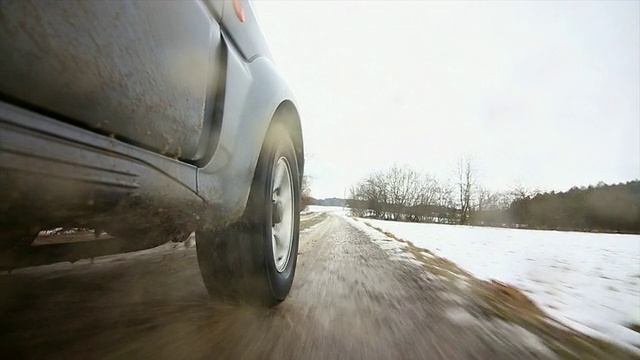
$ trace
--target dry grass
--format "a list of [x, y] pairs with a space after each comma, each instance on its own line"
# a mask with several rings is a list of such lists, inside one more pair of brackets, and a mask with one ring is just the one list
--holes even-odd
[[523, 293], [518, 289], [512, 286], [494, 281], [475, 280], [471, 289], [477, 303], [487, 318], [495, 317], [518, 325], [541, 338], [549, 348], [563, 359], [640, 359], [639, 357], [620, 347], [602, 340], [593, 338], [573, 330], [561, 324], [550, 318], [540, 309]]
[[536, 304], [519, 289], [511, 285], [494, 280], [486, 281], [482, 281], [478, 280], [480, 286], [476, 288], [478, 291], [477, 295], [484, 299], [498, 317], [508, 320], [513, 317], [513, 313], [524, 316], [545, 316]]
[[[430, 250], [417, 247], [409, 241], [397, 237], [393, 234], [371, 225], [365, 222], [366, 225], [382, 233], [386, 236], [406, 245], [405, 251], [409, 252], [413, 256], [422, 263], [425, 268], [431, 273], [451, 280], [462, 277], [465, 278], [472, 277], [469, 273], [458, 266], [453, 262], [445, 258], [439, 257], [432, 253]], [[430, 256], [424, 256], [425, 253]]]
[[[458, 280], [462, 277], [469, 285], [467, 294], [461, 294], [479, 308], [483, 316], [490, 318], [496, 318], [518, 325], [541, 338], [551, 350], [555, 352], [561, 359], [586, 359], [590, 360], [603, 359], [640, 359], [640, 357], [621, 347], [577, 332], [559, 323], [548, 316], [528, 297], [519, 289], [511, 285], [494, 280], [488, 281], [477, 279], [450, 260], [434, 255], [431, 251], [417, 247], [407, 240], [401, 239], [393, 234], [364, 222], [368, 226], [382, 233], [386, 236], [407, 245], [405, 250], [414, 256], [428, 272], [440, 277], [451, 280]], [[639, 325], [634, 325], [633, 330], [640, 329]]]
[[302, 231], [312, 227], [313, 226], [318, 224], [325, 220], [328, 216], [328, 214], [326, 213], [321, 213], [317, 215], [316, 215], [306, 218], [301, 218], [300, 223], [300, 231]]

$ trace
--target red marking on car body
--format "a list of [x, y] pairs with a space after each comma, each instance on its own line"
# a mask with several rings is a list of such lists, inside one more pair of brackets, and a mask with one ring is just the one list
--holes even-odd
[[233, 4], [235, 12], [239, 20], [239, 21], [243, 23], [245, 20], [245, 15], [243, 7], [241, 3], [241, 0], [233, 0]]

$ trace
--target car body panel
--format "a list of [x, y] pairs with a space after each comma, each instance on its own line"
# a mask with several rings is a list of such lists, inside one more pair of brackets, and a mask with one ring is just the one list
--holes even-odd
[[240, 21], [231, 2], [225, 2], [220, 22], [226, 51], [226, 79], [222, 119], [218, 142], [213, 158], [198, 170], [198, 193], [205, 201], [224, 204], [220, 211], [228, 216], [229, 221], [239, 218], [245, 209], [253, 176], [262, 144], [270, 123], [274, 121], [282, 121], [289, 130], [295, 144], [300, 172], [302, 175], [304, 166], [303, 144], [300, 120], [292, 93], [276, 67], [249, 1], [237, 0], [244, 12], [244, 21]]
[[[225, 204], [225, 211], [232, 219], [240, 216], [246, 204], [253, 175], [262, 144], [269, 125], [276, 115], [279, 107], [285, 100], [294, 105], [294, 99], [288, 87], [269, 58], [259, 57], [247, 63], [235, 48], [228, 47], [227, 78], [220, 141], [210, 162], [198, 170], [198, 193], [207, 201]], [[302, 138], [297, 132], [294, 136]]]
[[260, 29], [259, 24], [250, 2], [247, 0], [234, 0], [241, 9], [244, 15], [244, 22], [240, 21], [236, 13], [235, 7], [230, 3], [226, 4], [223, 9], [221, 21], [221, 25], [227, 34], [229, 39], [234, 42], [240, 53], [248, 62], [260, 56], [272, 59], [271, 53], [268, 47]]
[[211, 12], [215, 19], [219, 22], [222, 17], [222, 14], [225, 7], [225, 4], [229, 2], [227, 1], [213, 0], [205, 0], [206, 5], [210, 8]]
[[196, 158], [205, 121], [212, 121], [214, 98], [222, 61], [221, 54], [220, 28], [207, 7], [202, 2], [128, 1], [25, 1], [0, 1], [0, 93], [104, 133], [112, 134], [162, 154], [192, 160]]
[[[139, 15], [143, 6], [160, 6], [166, 18], [171, 4], [181, 4], [176, 13], [185, 28], [176, 30], [170, 25], [156, 34], [172, 34], [167, 41], [173, 45], [172, 36], [185, 36], [184, 29], [194, 28], [194, 38], [181, 45], [193, 49], [198, 62], [217, 60], [215, 71], [198, 71], [200, 66], [188, 67], [186, 77], [196, 84], [190, 93], [183, 93], [185, 102], [195, 100], [198, 106], [157, 109], [152, 96], [168, 96], [184, 89], [170, 78], [182, 70], [181, 65], [160, 71], [151, 58], [149, 68], [138, 62], [138, 77], [123, 77], [122, 94], [108, 87], [97, 87], [88, 95], [83, 79], [96, 79], [96, 74], [74, 74], [72, 65], [65, 62], [83, 54], [57, 54], [61, 49], [47, 48], [39, 55], [50, 53], [58, 65], [69, 67], [60, 72], [46, 59], [30, 59], [31, 63], [42, 67], [32, 71], [17, 64], [15, 48], [22, 49], [22, 55], [34, 50], [35, 40], [22, 37], [20, 41], [0, 39], [1, 50], [0, 55], [0, 134], [0, 197], [7, 200], [0, 208], [0, 238], [5, 227], [24, 221], [17, 225], [55, 226], [67, 223], [95, 226], [120, 233], [120, 228], [151, 233], [158, 229], [171, 233], [173, 228], [186, 232], [236, 221], [245, 210], [259, 154], [269, 126], [274, 121], [283, 123], [290, 131], [302, 176], [304, 160], [300, 120], [292, 94], [273, 62], [250, 5], [245, 3], [245, 21], [240, 23], [231, 3], [206, 0], [146, 5], [124, 1], [97, 3], [62, 3], [70, 15], [75, 13], [66, 4], [77, 4], [78, 14], [103, 5], [118, 20], [118, 8], [134, 7]], [[98, 62], [120, 69], [131, 69], [131, 63], [139, 60], [111, 54], [101, 46], [78, 44], [92, 51]], [[0, 0], [0, 37], [23, 25], [6, 19], [7, 10], [16, 6], [11, 0]], [[138, 90], [144, 93], [138, 100], [146, 112], [144, 116], [136, 117], [127, 113], [129, 97]], [[135, 122], [155, 128], [149, 141], [143, 143], [145, 133], [137, 132]], [[133, 49], [129, 56], [138, 52], [157, 52], [161, 43], [156, 42], [150, 49]], [[59, 13], [50, 23], [65, 28], [65, 18]], [[79, 73], [92, 65], [78, 60], [74, 69]], [[186, 26], [186, 12], [202, 23]], [[135, 85], [140, 78], [150, 81], [148, 88]], [[109, 106], [97, 104], [103, 93]], [[132, 26], [133, 15], [122, 26]], [[117, 128], [104, 127], [105, 119]], [[25, 3], [40, 6], [45, 3], [29, 1]], [[70, 41], [65, 51], [75, 51]], [[105, 34], [113, 43], [127, 38], [115, 39]], [[20, 70], [12, 73], [5, 71], [11, 67]], [[209, 11], [206, 20], [201, 11]], [[167, 143], [163, 133], [172, 139]], [[96, 113], [86, 112], [91, 107]], [[207, 51], [201, 51], [206, 42]]]
[[5, 240], [4, 234], [14, 229], [34, 226], [40, 229], [62, 226], [98, 227], [124, 233], [123, 229], [151, 234], [160, 232], [169, 233], [176, 228], [188, 230], [196, 228], [197, 216], [204, 208], [204, 200], [197, 195], [195, 179], [196, 167], [91, 131], [0, 101], [0, 197], [4, 199], [0, 204], [0, 239]]

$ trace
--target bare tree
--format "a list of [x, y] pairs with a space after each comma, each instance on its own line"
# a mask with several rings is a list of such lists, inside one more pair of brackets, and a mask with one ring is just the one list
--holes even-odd
[[350, 209], [351, 215], [358, 217], [362, 217], [366, 215], [366, 208], [365, 204], [366, 200], [364, 194], [363, 187], [364, 187], [362, 182], [356, 185], [352, 186], [349, 191], [349, 196], [347, 200], [347, 204]]
[[476, 190], [476, 201], [475, 205], [472, 210], [480, 212], [486, 209], [490, 200], [489, 198], [491, 197], [491, 193], [488, 189], [481, 186], [478, 186]]
[[439, 183], [431, 175], [414, 170], [407, 166], [394, 165], [387, 171], [373, 173], [367, 178], [354, 186], [350, 189], [348, 202], [354, 216], [375, 217], [373, 218], [402, 221], [431, 221], [451, 223], [456, 217], [456, 188], [451, 182]]
[[387, 193], [389, 194], [388, 201], [388, 206], [390, 211], [390, 215], [393, 220], [407, 220], [407, 216], [411, 216], [408, 210], [416, 206], [422, 190], [421, 177], [420, 173], [406, 166], [402, 166], [394, 165], [384, 176]]
[[449, 179], [444, 182], [436, 182], [435, 186], [436, 196], [436, 208], [437, 208], [435, 221], [439, 223], [453, 223], [452, 221], [455, 217], [455, 211], [456, 203], [456, 186]]
[[514, 196], [511, 192], [505, 191], [506, 192], [502, 192], [498, 193], [498, 197], [497, 204], [499, 210], [503, 210], [505, 211], [509, 209], [511, 205], [514, 200]]
[[423, 221], [432, 220], [434, 214], [434, 210], [437, 205], [438, 197], [438, 185], [436, 180], [429, 174], [416, 174], [416, 177], [413, 182], [410, 191], [411, 196], [409, 198], [407, 202], [408, 209], [407, 214], [409, 221]]
[[511, 195], [514, 200], [519, 199], [525, 199], [532, 198], [541, 193], [540, 189], [534, 188], [528, 188], [523, 185], [518, 181], [516, 184], [511, 187]]
[[495, 210], [505, 209], [508, 208], [508, 204], [503, 209], [503, 196], [505, 195], [499, 192], [492, 191], [484, 187], [478, 186], [476, 192], [476, 207], [474, 210], [478, 211]]
[[466, 157], [458, 160], [456, 170], [456, 174], [458, 193], [458, 198], [460, 209], [460, 217], [459, 224], [468, 224], [469, 214], [471, 210], [471, 202], [475, 185], [477, 180], [476, 177], [476, 169], [473, 161], [471, 157]]
[[302, 178], [300, 191], [301, 193], [301, 203], [300, 210], [302, 211], [306, 210], [308, 206], [313, 204], [314, 200], [311, 193], [311, 182], [309, 176], [305, 174]]

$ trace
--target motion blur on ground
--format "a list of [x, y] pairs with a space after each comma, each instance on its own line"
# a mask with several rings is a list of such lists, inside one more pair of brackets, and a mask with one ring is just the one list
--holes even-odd
[[[13, 45], [46, 70], [30, 72], [21, 59], [0, 53], [0, 64], [22, 66], [23, 73], [0, 68], [6, 87], [0, 86], [0, 179], [6, 199], [2, 205], [0, 244], [0, 358], [8, 359], [640, 359], [640, 1], [515, 2], [277, 1], [175, 2], [153, 9], [152, 3], [91, 4], [114, 12], [96, 24], [58, 16], [49, 28], [32, 26], [43, 3], [52, 15], [90, 8], [77, 1], [13, 3], [0, 0], [0, 31], [15, 37]], [[144, 47], [130, 47], [124, 37], [113, 36], [109, 46], [90, 36], [73, 38], [102, 56], [82, 58], [82, 51], [65, 51], [43, 40], [59, 25], [71, 33], [80, 23], [88, 32], [117, 23], [135, 40], [135, 19], [160, 9], [166, 20], [151, 16]], [[95, 89], [57, 87], [53, 96], [37, 86], [36, 74], [55, 83], [64, 74], [89, 87], [87, 68], [97, 58]], [[96, 103], [108, 116], [101, 118], [82, 107], [108, 92], [122, 106], [114, 123], [108, 105]], [[52, 55], [83, 59], [79, 66], [55, 64], [31, 52], [47, 48]], [[14, 85], [26, 94], [42, 94], [45, 108], [4, 93]], [[137, 66], [115, 86], [103, 66], [119, 69], [123, 62]], [[7, 9], [25, 9], [27, 22], [6, 18]], [[57, 147], [35, 146], [50, 136]], [[29, 116], [47, 126], [31, 130]], [[156, 41], [173, 50], [156, 54]], [[121, 57], [109, 47], [131, 49]], [[148, 50], [147, 58], [136, 57], [135, 50]], [[34, 163], [15, 161], [26, 153]], [[83, 184], [69, 187], [66, 177]], [[182, 14], [176, 30], [173, 14]], [[99, 122], [78, 124], [81, 117]], [[263, 297], [246, 297], [253, 289]]]
[[139, 357], [204, 359], [213, 358], [372, 358], [487, 359], [491, 358], [544, 359], [549, 358], [614, 359], [637, 358], [638, 352], [628, 345], [617, 345], [580, 333], [548, 316], [516, 288], [501, 282], [478, 280], [452, 262], [438, 256], [423, 244], [414, 245], [364, 220], [350, 217], [345, 207], [312, 207], [303, 216], [298, 271], [294, 288], [286, 302], [271, 310], [248, 305], [216, 303], [210, 300], [199, 277], [193, 239], [139, 252], [101, 257], [91, 260], [20, 269], [0, 276], [3, 340], [0, 353], [12, 358], [135, 358]]

